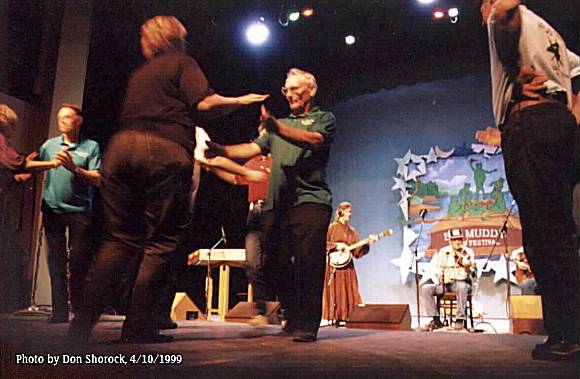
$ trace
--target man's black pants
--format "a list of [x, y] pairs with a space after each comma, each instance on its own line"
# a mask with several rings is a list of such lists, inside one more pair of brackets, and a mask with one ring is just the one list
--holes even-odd
[[575, 159], [578, 155], [577, 127], [574, 118], [565, 106], [559, 103], [547, 103], [526, 108], [509, 116], [502, 129], [502, 143], [507, 177], [510, 189], [518, 205], [523, 231], [524, 249], [536, 278], [542, 298], [545, 329], [549, 336], [574, 343], [578, 342], [577, 328], [578, 310], [578, 247], [575, 235], [576, 231], [572, 211], [572, 194], [574, 177], [578, 175], [579, 168]]
[[311, 203], [306, 203], [284, 210], [267, 211], [263, 213], [263, 228], [266, 247], [266, 262], [277, 262], [271, 266], [275, 271], [272, 277], [275, 282], [289, 325], [298, 330], [316, 333], [320, 324], [322, 313], [322, 296], [324, 283], [326, 235], [332, 210], [326, 205]]

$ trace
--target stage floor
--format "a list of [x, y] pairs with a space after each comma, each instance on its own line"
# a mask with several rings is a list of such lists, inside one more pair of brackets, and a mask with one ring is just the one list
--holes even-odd
[[[307, 344], [294, 343], [288, 338], [274, 336], [280, 326], [269, 326], [259, 331], [246, 324], [200, 321], [180, 321], [178, 329], [164, 332], [175, 337], [175, 342], [158, 345], [148, 344], [136, 345], [119, 343], [121, 321], [104, 321], [97, 325], [91, 344], [80, 348], [68, 345], [65, 338], [68, 324], [48, 324], [44, 317], [18, 317], [10, 315], [0, 315], [0, 339], [1, 367], [0, 378], [96, 378], [105, 379], [123, 377], [177, 378], [182, 377], [227, 378], [279, 378], [412, 377], [416, 378], [481, 377], [579, 378], [579, 363], [564, 362], [558, 363], [531, 360], [530, 352], [534, 345], [543, 341], [543, 336], [479, 333], [391, 331], [361, 330], [328, 327], [320, 328], [318, 342]], [[87, 358], [94, 361], [125, 358], [127, 364], [86, 363]], [[43, 358], [44, 364], [16, 363], [17, 359], [30, 361]], [[63, 363], [64, 358], [71, 360], [79, 355], [83, 364]], [[48, 359], [60, 358], [57, 365], [48, 364]], [[161, 359], [169, 362], [178, 360], [182, 363], [159, 364]], [[139, 359], [140, 363], [132, 363], [130, 358]], [[157, 360], [157, 363], [142, 363], [148, 361]]]

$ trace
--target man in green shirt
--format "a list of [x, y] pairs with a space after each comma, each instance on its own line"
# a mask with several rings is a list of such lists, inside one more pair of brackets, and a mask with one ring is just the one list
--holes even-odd
[[275, 265], [277, 274], [272, 277], [276, 282], [287, 321], [282, 334], [294, 337], [294, 342], [312, 342], [316, 340], [318, 328], [321, 320], [323, 283], [324, 279], [326, 233], [330, 219], [332, 195], [325, 179], [325, 170], [328, 163], [330, 147], [335, 133], [335, 118], [332, 113], [321, 111], [313, 102], [317, 89], [316, 78], [310, 73], [293, 67], [288, 73], [283, 91], [292, 112], [287, 118], [278, 120], [262, 107], [261, 124], [268, 132], [249, 143], [230, 146], [210, 145], [210, 155], [221, 155], [237, 159], [247, 159], [260, 154], [273, 156], [267, 200], [262, 208], [267, 270], [273, 272]]

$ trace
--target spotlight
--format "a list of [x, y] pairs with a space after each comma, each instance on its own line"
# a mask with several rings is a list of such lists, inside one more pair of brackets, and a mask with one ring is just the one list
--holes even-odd
[[315, 12], [313, 8], [311, 8], [307, 7], [302, 10], [302, 16], [306, 17], [310, 17], [314, 15]]
[[261, 22], [257, 22], [250, 24], [246, 30], [246, 38], [250, 44], [255, 45], [260, 45], [264, 43], [268, 39], [270, 32], [268, 28], [264, 23], [262, 17], [260, 21]]
[[445, 13], [443, 10], [439, 9], [435, 9], [432, 14], [432, 17], [436, 20], [440, 20], [444, 18], [445, 17]]
[[435, 0], [417, 0], [419, 3], [424, 4], [431, 4], [435, 2]]
[[347, 35], [345, 38], [345, 42], [347, 45], [351, 45], [355, 43], [356, 42], [356, 38], [352, 35]]
[[458, 8], [450, 8], [448, 11], [448, 16], [451, 18], [457, 17], [459, 15], [459, 11]]
[[293, 22], [297, 21], [300, 17], [300, 12], [296, 11], [291, 11], [288, 15], [288, 20]]

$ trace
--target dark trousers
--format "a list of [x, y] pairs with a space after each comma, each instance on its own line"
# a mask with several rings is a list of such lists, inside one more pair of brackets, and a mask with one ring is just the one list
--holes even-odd
[[320, 324], [322, 313], [322, 296], [324, 283], [326, 235], [329, 223], [331, 211], [330, 207], [321, 204], [307, 203], [284, 210], [264, 212], [263, 224], [268, 260], [274, 259], [276, 263], [273, 268], [275, 272], [273, 276], [289, 325], [299, 330], [311, 332], [316, 332]]
[[124, 327], [128, 334], [155, 333], [157, 329], [155, 320], [160, 294], [166, 282], [168, 271], [176, 250], [182, 241], [185, 228], [191, 220], [190, 206], [192, 162], [190, 152], [178, 144], [150, 133], [128, 130], [118, 133], [113, 139], [103, 162], [101, 191], [105, 210], [107, 227], [105, 237], [96, 262], [93, 279], [88, 283], [83, 304], [84, 316], [89, 315], [93, 321], [109, 301], [107, 297], [125, 274], [134, 279], [131, 301]]
[[578, 247], [575, 235], [576, 230], [572, 214], [572, 200], [573, 178], [579, 171], [574, 157], [578, 154], [577, 127], [574, 118], [564, 105], [557, 103], [549, 103], [526, 108], [509, 116], [502, 129], [502, 145], [508, 182], [519, 208], [523, 232], [524, 249], [536, 278], [542, 299], [545, 330], [552, 337], [577, 343], [578, 294]]
[[[47, 258], [49, 273], [51, 281], [51, 290], [53, 313], [56, 317], [68, 318], [69, 308], [69, 293], [71, 306], [76, 311], [80, 305], [83, 287], [93, 259], [93, 255], [91, 235], [91, 213], [56, 213], [43, 203], [43, 223], [47, 244]], [[66, 233], [68, 228], [68, 241]]]

